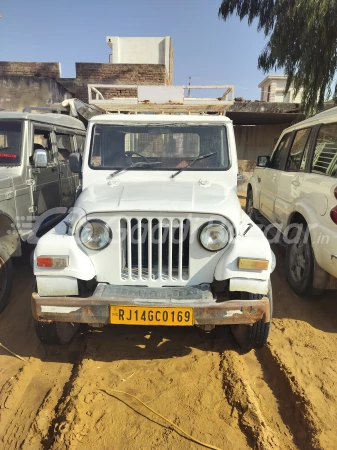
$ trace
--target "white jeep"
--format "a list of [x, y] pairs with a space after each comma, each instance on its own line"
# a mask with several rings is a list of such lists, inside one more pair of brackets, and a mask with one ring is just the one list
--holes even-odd
[[288, 282], [297, 295], [314, 295], [320, 293], [325, 289], [337, 289], [337, 142], [337, 109], [333, 108], [284, 130], [271, 157], [267, 156], [259, 156], [254, 173], [248, 184], [246, 211], [251, 218], [257, 222], [269, 222], [275, 226], [279, 235], [286, 244], [286, 259], [285, 268]]
[[190, 115], [140, 115], [111, 114], [92, 118], [89, 124], [83, 160], [79, 154], [71, 155], [70, 163], [73, 172], [83, 172], [83, 189], [71, 214], [62, 222], [40, 239], [35, 251], [34, 266], [38, 289], [32, 298], [32, 308], [39, 338], [46, 343], [64, 343], [70, 341], [80, 322], [99, 327], [106, 324], [191, 326], [196, 325], [208, 330], [217, 325], [231, 325], [235, 339], [241, 347], [249, 349], [263, 346], [267, 340], [272, 316], [272, 299], [270, 275], [275, 265], [275, 259], [268, 242], [262, 232], [242, 210], [236, 193], [238, 168], [235, 141], [232, 123], [226, 116]]

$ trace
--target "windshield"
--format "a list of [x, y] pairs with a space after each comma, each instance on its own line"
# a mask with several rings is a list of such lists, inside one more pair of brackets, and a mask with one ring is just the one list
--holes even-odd
[[[93, 129], [93, 135], [89, 160], [90, 167], [94, 169], [120, 169], [126, 167], [130, 170], [175, 170], [185, 168], [190, 171], [215, 170], [228, 170], [229, 163], [226, 127], [222, 125], [211, 126], [207, 125], [181, 125], [177, 124], [157, 125], [137, 125], [131, 126], [96, 124]], [[189, 166], [192, 160], [213, 153], [210, 157], [199, 159]]]
[[19, 121], [6, 121], [0, 120], [0, 166], [14, 166], [20, 164], [21, 150], [21, 135], [22, 123]]

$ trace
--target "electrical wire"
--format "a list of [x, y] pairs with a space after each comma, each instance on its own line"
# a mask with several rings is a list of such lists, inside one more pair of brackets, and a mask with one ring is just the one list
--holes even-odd
[[[208, 448], [214, 450], [223, 450], [218, 447], [214, 446], [211, 445], [198, 440], [190, 435], [181, 428], [159, 413], [154, 410], [141, 400], [135, 396], [127, 392], [118, 390], [113, 390], [112, 393], [117, 393], [126, 395], [136, 400], [144, 406], [153, 413], [168, 423], [176, 430], [177, 430], [184, 435], [189, 439], [194, 442], [206, 448]], [[114, 396], [114, 395], [103, 389], [98, 389], [101, 391], [106, 394], [110, 396]]]

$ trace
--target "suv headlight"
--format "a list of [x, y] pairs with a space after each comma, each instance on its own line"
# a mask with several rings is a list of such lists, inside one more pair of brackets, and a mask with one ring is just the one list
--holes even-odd
[[211, 221], [201, 226], [199, 233], [199, 239], [201, 244], [206, 250], [213, 251], [219, 251], [225, 248], [229, 243], [232, 237], [231, 231], [230, 230], [231, 226], [222, 222], [218, 221]]
[[100, 220], [90, 220], [85, 223], [81, 228], [80, 233], [80, 239], [84, 246], [92, 250], [100, 250], [108, 246], [112, 238], [112, 233], [110, 227], [104, 222]]

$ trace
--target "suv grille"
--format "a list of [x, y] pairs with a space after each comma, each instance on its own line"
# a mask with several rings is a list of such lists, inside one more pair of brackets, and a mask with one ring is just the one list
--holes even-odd
[[146, 281], [146, 280], [177, 281], [181, 280], [185, 281], [189, 279], [189, 252], [190, 230], [190, 223], [188, 219], [176, 218], [159, 219], [149, 218], [134, 218], [130, 219], [121, 219], [120, 223], [122, 267], [121, 276], [123, 281], [131, 280], [133, 281], [137, 280]]

